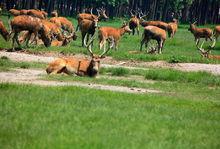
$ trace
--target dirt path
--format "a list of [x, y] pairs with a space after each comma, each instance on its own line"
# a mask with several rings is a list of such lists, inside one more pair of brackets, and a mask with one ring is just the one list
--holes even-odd
[[[168, 63], [164, 61], [147, 62], [127, 61], [117, 61], [111, 58], [112, 57], [108, 57], [103, 60], [102, 68], [103, 67], [111, 67], [109, 68], [116, 67], [120, 67], [132, 69], [146, 69], [149, 67], [164, 68], [168, 68], [175, 69], [183, 71], [205, 71], [216, 75], [220, 75], [220, 64], [209, 64], [189, 63], [178, 63], [176, 64]], [[0, 57], [2, 56], [6, 56], [10, 58], [11, 60], [16, 61], [38, 62], [48, 63], [55, 59], [55, 57], [51, 56], [46, 56], [27, 54], [23, 53], [11, 52], [0, 51]], [[79, 57], [82, 56], [81, 54]]]
[[46, 75], [46, 74], [45, 70], [27, 69], [14, 69], [13, 71], [5, 72], [0, 72], [0, 82], [9, 83], [15, 83], [28, 84], [32, 84], [44, 86], [75, 86], [89, 88], [104, 90], [107, 90], [116, 92], [135, 93], [160, 93], [160, 91], [156, 90], [145, 89], [141, 88], [132, 88], [120, 86], [105, 85], [97, 84], [86, 83], [78, 82], [72, 82], [74, 81], [69, 82], [55, 81], [51, 81], [43, 80], [41, 79], [42, 75]]

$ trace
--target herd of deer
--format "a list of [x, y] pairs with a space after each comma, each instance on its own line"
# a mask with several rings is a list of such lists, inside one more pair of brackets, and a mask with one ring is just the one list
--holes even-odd
[[[100, 19], [108, 19], [104, 9], [102, 8], [97, 10], [98, 15], [94, 15], [92, 8], [90, 13], [82, 13], [78, 14], [77, 19], [78, 23], [76, 31], [75, 30], [72, 22], [64, 17], [59, 17], [57, 12], [55, 11], [51, 13], [51, 18], [47, 20], [47, 13], [44, 11], [32, 9], [28, 10], [20, 10], [12, 9], [8, 12], [14, 16], [14, 17], [9, 23], [10, 32], [6, 29], [2, 21], [0, 19], [0, 33], [6, 41], [9, 41], [12, 36], [12, 46], [15, 47], [15, 43], [20, 44], [26, 41], [26, 47], [29, 43], [36, 44], [43, 44], [47, 47], [52, 46], [65, 46], [72, 40], [77, 40], [76, 32], [77, 30], [81, 30], [82, 40], [82, 46], [86, 47], [92, 58], [90, 59], [62, 58], [60, 58], [50, 63], [46, 70], [48, 74], [53, 73], [63, 73], [84, 76], [84, 75], [91, 76], [95, 76], [98, 74], [101, 60], [108, 51], [113, 48], [118, 49], [118, 44], [121, 37], [126, 33], [133, 34], [134, 36], [136, 30], [139, 36], [140, 26], [144, 27], [141, 43], [140, 50], [142, 50], [143, 45], [147, 46], [150, 40], [156, 40], [158, 45], [154, 47], [150, 47], [148, 53], [157, 53], [161, 54], [167, 35], [171, 38], [173, 38], [178, 28], [178, 21], [174, 18], [172, 22], [168, 23], [160, 21], [145, 21], [144, 19], [145, 15], [140, 11], [130, 11], [131, 15], [129, 22], [123, 22], [123, 24], [120, 28], [108, 27], [98, 27], [98, 23]], [[196, 45], [203, 57], [210, 58], [210, 49], [214, 47], [217, 39], [220, 34], [220, 26], [216, 26], [213, 32], [210, 28], [197, 28], [194, 23], [190, 25], [189, 31], [195, 36]], [[94, 34], [95, 34], [97, 27], [98, 31], [99, 46], [100, 50], [103, 49], [103, 53], [100, 55], [93, 54], [92, 49], [93, 42], [95, 38]], [[202, 47], [204, 43], [203, 41], [200, 48], [198, 45], [201, 38], [213, 41], [213, 43], [207, 51]], [[107, 50], [106, 49], [106, 44], [109, 44]]]

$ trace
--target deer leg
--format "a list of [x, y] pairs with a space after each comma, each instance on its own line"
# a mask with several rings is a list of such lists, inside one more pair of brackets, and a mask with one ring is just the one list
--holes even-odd
[[85, 46], [84, 41], [86, 34], [84, 33], [82, 33], [82, 47], [84, 47]]
[[137, 27], [137, 33], [139, 36], [139, 27]]
[[136, 34], [135, 33], [135, 28], [133, 28], [132, 31], [132, 35]]
[[115, 39], [114, 43], [115, 41], [115, 50], [118, 50], [118, 45], [119, 41], [118, 40], [116, 41]]
[[158, 53], [161, 54], [162, 53], [163, 41], [161, 40], [159, 41], [158, 42]]
[[146, 40], [144, 37], [141, 42], [140, 51], [142, 51], [143, 44], [147, 41]]
[[28, 43], [29, 45], [29, 41], [31, 37], [32, 33], [30, 31], [27, 36], [26, 47], [29, 47]]
[[20, 45], [18, 38], [19, 33], [15, 33], [14, 38], [16, 42], [18, 45], [19, 47]]

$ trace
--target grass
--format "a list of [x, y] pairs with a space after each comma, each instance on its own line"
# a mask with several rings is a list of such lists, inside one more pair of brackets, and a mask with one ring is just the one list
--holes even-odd
[[25, 69], [34, 68], [45, 68], [46, 66], [47, 65], [43, 63], [29, 62], [15, 62], [11, 61], [8, 57], [3, 56], [1, 57], [0, 58], [0, 71], [10, 71], [12, 67], [13, 68], [21, 68]]
[[207, 72], [185, 72], [178, 70], [171, 69], [155, 68], [148, 68], [148, 70], [143, 70], [139, 69], [131, 70], [124, 68], [102, 68], [101, 73], [104, 74], [109, 74], [115, 76], [122, 76], [135, 75], [144, 76], [145, 78], [146, 79], [162, 81], [169, 81], [174, 82], [172, 81], [183, 83], [193, 83], [205, 85], [209, 85], [220, 86], [220, 76], [218, 76], [211, 74]]
[[[176, 35], [174, 39], [167, 39], [165, 45], [164, 50], [162, 55], [156, 55], [146, 54], [146, 52], [131, 52], [134, 51], [139, 51], [141, 36], [136, 35], [134, 36], [126, 34], [123, 36], [120, 42], [118, 51], [111, 50], [108, 55], [116, 59], [121, 60], [132, 60], [147, 61], [164, 60], [168, 62], [185, 62], [208, 63], [220, 63], [220, 61], [201, 58], [200, 54], [196, 48], [193, 35], [187, 30], [188, 25], [183, 25], [181, 24]], [[74, 41], [65, 47], [52, 47], [46, 48], [43, 46], [31, 46], [28, 50], [37, 52], [41, 51], [45, 52], [52, 51], [75, 54], [79, 53], [88, 54], [86, 49], [81, 47], [81, 37], [80, 32], [77, 32], [78, 37], [77, 41]], [[100, 26], [107, 26], [120, 27], [122, 23], [119, 19], [111, 20], [107, 22], [100, 22]], [[5, 42], [1, 36], [0, 39], [0, 45], [5, 48], [11, 48], [11, 42]], [[220, 55], [220, 43], [217, 41], [216, 48], [212, 52], [212, 54]], [[102, 53], [98, 49], [98, 39], [96, 39], [93, 49], [95, 53]], [[8, 26], [6, 17], [0, 15], [0, 17], [4, 22], [6, 26]], [[77, 23], [74, 18], [69, 18], [73, 23], [75, 27]], [[213, 25], [206, 25], [209, 27], [213, 28]], [[206, 43], [205, 47], [206, 46], [212, 43]], [[144, 30], [141, 28], [141, 32]], [[200, 26], [203, 27], [205, 26]]]
[[190, 100], [190, 97], [178, 98], [180, 97], [171, 98], [168, 96], [163, 96], [151, 94], [139, 95], [127, 94], [74, 87], [44, 87], [25, 85], [0, 84], [0, 113], [1, 117], [0, 122], [0, 144], [1, 148], [219, 148], [220, 115], [219, 100], [213, 101], [202, 99], [199, 102], [195, 100]]

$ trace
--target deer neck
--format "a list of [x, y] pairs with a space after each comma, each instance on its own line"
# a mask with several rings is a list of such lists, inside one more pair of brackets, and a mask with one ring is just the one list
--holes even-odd
[[120, 28], [118, 29], [120, 33], [120, 37], [121, 36], [125, 34], [125, 28], [123, 27], [124, 28]]

